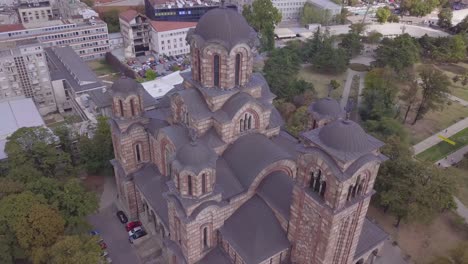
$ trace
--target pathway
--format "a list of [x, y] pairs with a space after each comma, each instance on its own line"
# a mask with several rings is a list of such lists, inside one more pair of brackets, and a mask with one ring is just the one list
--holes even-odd
[[465, 107], [467, 107], [468, 105], [468, 101], [462, 99], [458, 97], [454, 96], [450, 94], [447, 94], [449, 100], [453, 101], [462, 105]]
[[359, 72], [349, 69], [347, 71], [347, 77], [344, 88], [342, 96], [340, 105], [342, 109], [346, 106], [350, 92], [351, 87], [354, 75], [359, 74]]
[[444, 168], [452, 166], [453, 164], [457, 164], [459, 162], [464, 158], [464, 154], [468, 153], [468, 145], [448, 155], [447, 158], [444, 158], [436, 162], [437, 165]]
[[364, 83], [367, 72], [364, 72], [360, 73], [360, 75], [359, 90], [358, 95], [359, 93], [357, 105], [357, 106], [359, 110], [360, 103], [361, 105], [362, 97], [362, 92], [364, 88], [365, 84]]
[[457, 210], [456, 210], [459, 215], [464, 218], [466, 223], [468, 223], [468, 208], [456, 197], [454, 197], [455, 202], [457, 206]]
[[468, 117], [464, 119], [463, 119], [452, 125], [446, 129], [429, 137], [424, 140], [413, 146], [414, 154], [415, 155], [416, 155], [433, 146], [442, 141], [437, 135], [441, 135], [445, 137], [449, 137], [468, 127]]

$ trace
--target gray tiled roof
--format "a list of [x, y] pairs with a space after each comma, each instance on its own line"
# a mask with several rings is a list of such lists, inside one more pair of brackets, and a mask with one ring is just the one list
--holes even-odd
[[215, 168], [218, 155], [211, 149], [202, 142], [190, 142], [187, 143], [177, 151], [176, 157], [176, 161], [181, 164], [183, 168], [197, 174], [205, 168]]
[[224, 159], [220, 157], [217, 161], [216, 174], [216, 183], [221, 187], [222, 191], [222, 195], [223, 199], [228, 199], [244, 191], [244, 189], [242, 185], [237, 178], [227, 163]]
[[[112, 98], [110, 95], [108, 90], [100, 89], [95, 89], [97, 90], [92, 90], [87, 92], [87, 93], [90, 97], [91, 100], [99, 107], [110, 107], [112, 103]], [[143, 107], [146, 108], [150, 108], [154, 107], [157, 103], [155, 99], [145, 90], [142, 91], [143, 103]]]
[[356, 250], [355, 255], [355, 259], [359, 258], [362, 255], [375, 247], [380, 243], [386, 240], [390, 236], [386, 232], [377, 225], [373, 223], [368, 219], [366, 218], [364, 221], [361, 233]]
[[292, 192], [294, 184], [290, 176], [286, 175], [284, 172], [276, 171], [267, 176], [260, 185], [257, 190], [257, 194], [270, 206], [278, 211], [288, 221], [290, 217], [290, 208], [292, 200]]
[[86, 63], [84, 63], [74, 50], [69, 46], [63, 47], [57, 47], [51, 48], [57, 56], [62, 62], [68, 70], [68, 71], [72, 73], [79, 83], [91, 83], [96, 82], [97, 78], [96, 74], [92, 71]]
[[250, 102], [256, 102], [255, 98], [254, 98], [248, 94], [243, 92], [241, 92], [236, 94], [229, 98], [224, 104], [222, 108], [222, 109], [227, 115], [229, 119], [232, 119], [242, 106]]
[[222, 249], [218, 246], [213, 249], [201, 260], [196, 264], [231, 264], [230, 258], [226, 255]]
[[124, 96], [124, 97], [130, 94], [138, 94], [142, 92], [142, 91], [146, 91], [141, 84], [134, 80], [134, 79], [130, 78], [124, 76], [124, 77], [120, 78], [114, 82], [110, 88], [110, 92], [115, 94], [118, 95]]
[[344, 111], [337, 100], [334, 99], [329, 97], [325, 97], [327, 98], [322, 98], [314, 102], [309, 106], [308, 111], [309, 113], [313, 113], [317, 114], [321, 117], [330, 117], [334, 118], [343, 117], [345, 112]]
[[224, 225], [220, 230], [222, 235], [230, 244], [247, 264], [257, 264], [290, 247], [290, 245], [285, 232], [280, 225], [273, 212], [263, 200], [255, 194], [251, 199], [246, 202], [225, 221]]
[[228, 8], [217, 8], [209, 11], [201, 17], [195, 29], [190, 31], [187, 37], [189, 43], [192, 36], [192, 34], [200, 36], [205, 42], [212, 43], [218, 43], [224, 46], [229, 50], [237, 44], [240, 43], [248, 43], [253, 46], [257, 41], [257, 35], [247, 22], [244, 17], [235, 10]]
[[167, 203], [162, 194], [168, 191], [166, 183], [167, 177], [162, 176], [159, 171], [155, 164], [147, 164], [133, 174], [135, 184], [142, 193], [147, 200], [148, 204], [155, 210], [155, 212], [161, 219], [167, 228], [169, 227]]
[[223, 153], [223, 157], [227, 162], [241, 183], [245, 188], [249, 188], [254, 179], [262, 169], [277, 161], [292, 158], [288, 153], [275, 144], [265, 136], [261, 134], [254, 133], [252, 134], [244, 135], [237, 140]]

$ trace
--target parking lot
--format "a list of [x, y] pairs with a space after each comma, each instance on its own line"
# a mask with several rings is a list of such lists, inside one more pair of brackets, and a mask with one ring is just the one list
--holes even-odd
[[157, 76], [164, 76], [178, 70], [184, 70], [190, 67], [190, 63], [189, 56], [183, 55], [173, 56], [151, 55], [143, 56], [132, 59], [124, 62], [144, 79], [146, 70], [151, 69], [156, 72]]

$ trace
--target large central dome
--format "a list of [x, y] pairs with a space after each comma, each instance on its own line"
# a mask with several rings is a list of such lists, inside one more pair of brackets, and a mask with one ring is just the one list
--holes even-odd
[[227, 48], [230, 49], [237, 44], [243, 42], [253, 45], [256, 38], [256, 33], [241, 14], [234, 10], [229, 8], [216, 8], [207, 12], [199, 21], [193, 33], [201, 37], [206, 42], [217, 42], [223, 45]]

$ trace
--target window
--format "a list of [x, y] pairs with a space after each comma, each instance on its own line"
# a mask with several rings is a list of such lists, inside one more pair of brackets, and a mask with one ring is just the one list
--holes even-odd
[[188, 195], [191, 195], [189, 196], [193, 195], [192, 184], [192, 176], [190, 175], [188, 175], [187, 179], [188, 191]]
[[220, 68], [219, 62], [220, 64], [220, 59], [219, 55], [214, 55], [214, 61], [213, 65], [214, 69], [213, 71], [214, 75], [214, 86], [219, 87], [220, 83], [220, 71], [219, 66]]
[[169, 176], [171, 175], [171, 167], [172, 169], [170, 161], [171, 153], [170, 149], [166, 146], [165, 151], [165, 155], [166, 175]]
[[243, 119], [240, 119], [240, 132], [246, 131], [252, 129], [252, 114], [248, 113], [245, 113]]
[[202, 175], [202, 194], [205, 194], [207, 192], [206, 187], [206, 175], [204, 172]]
[[181, 241], [181, 229], [180, 231], [181, 227], [180, 221], [176, 216], [174, 220], [175, 224], [175, 239], [180, 245]]
[[209, 247], [208, 240], [208, 227], [204, 227], [203, 230], [203, 248], [205, 249]]
[[364, 186], [364, 182], [361, 178], [361, 176], [358, 176], [356, 180], [355, 184], [349, 186], [347, 197], [347, 201], [349, 201], [356, 197], [356, 195], [361, 195], [363, 192]]
[[237, 85], [237, 87], [240, 83], [240, 74], [241, 54], [237, 54], [236, 56], [235, 67], [235, 85]]
[[134, 103], [134, 99], [132, 99], [130, 100], [131, 114], [133, 116], [135, 116], [135, 110]]
[[122, 100], [119, 100], [119, 104], [120, 112], [121, 117], [124, 117], [124, 113]]
[[311, 173], [311, 177], [309, 185], [309, 187], [312, 191], [317, 193], [321, 196], [324, 197], [326, 190], [326, 182], [322, 176], [322, 173], [320, 169], [317, 170]]
[[201, 83], [201, 63], [202, 63], [201, 61], [200, 50], [197, 49], [197, 61], [198, 65], [197, 66], [198, 70], [197, 68], [198, 72], [198, 79]]
[[140, 154], [141, 149], [140, 151], [141, 147], [140, 144], [136, 144], [135, 147], [135, 151], [136, 159], [137, 163], [141, 162], [141, 152]]

